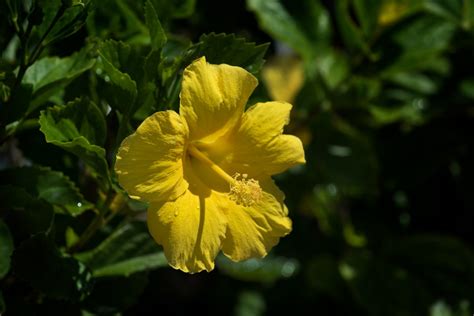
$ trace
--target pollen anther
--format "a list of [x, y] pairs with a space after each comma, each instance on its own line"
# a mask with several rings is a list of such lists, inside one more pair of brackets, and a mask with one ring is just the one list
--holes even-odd
[[258, 202], [263, 196], [263, 192], [259, 184], [258, 180], [252, 179], [253, 178], [247, 179], [249, 175], [236, 173], [233, 177], [234, 181], [230, 185], [230, 189], [229, 196], [232, 201], [239, 205], [250, 206]]

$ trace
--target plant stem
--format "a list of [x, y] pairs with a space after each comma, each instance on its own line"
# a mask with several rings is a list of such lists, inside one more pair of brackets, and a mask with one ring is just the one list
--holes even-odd
[[107, 222], [104, 217], [109, 209], [109, 207], [114, 198], [115, 194], [111, 189], [107, 194], [106, 198], [98, 205], [99, 212], [96, 216], [84, 231], [77, 242], [67, 249], [67, 253], [72, 253], [76, 252], [82, 248], [94, 235], [98, 230], [104, 226]]
[[40, 39], [33, 51], [31, 55], [30, 61], [29, 64], [30, 65], [38, 58], [45, 46], [43, 44], [44, 41], [53, 28], [62, 16], [66, 10], [66, 6], [62, 4], [51, 22], [51, 23], [48, 28]]

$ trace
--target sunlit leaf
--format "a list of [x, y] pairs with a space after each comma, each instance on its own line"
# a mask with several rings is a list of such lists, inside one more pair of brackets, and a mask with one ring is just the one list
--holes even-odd
[[59, 57], [45, 57], [35, 62], [26, 72], [22, 82], [25, 84], [31, 84], [33, 88], [33, 100], [31, 104], [28, 108], [28, 112], [31, 112], [48, 100], [49, 98], [62, 89], [81, 74], [91, 68], [95, 62], [95, 58], [91, 54], [90, 49], [84, 47], [84, 49], [68, 57], [61, 58]]
[[105, 150], [98, 145], [103, 144], [105, 137], [105, 121], [103, 115], [94, 103], [84, 98], [73, 101], [64, 106], [59, 106], [51, 107], [41, 112], [39, 121], [41, 130], [45, 136], [46, 141], [76, 155], [92, 168], [95, 174], [105, 186], [109, 184], [109, 176], [108, 165], [105, 156]]

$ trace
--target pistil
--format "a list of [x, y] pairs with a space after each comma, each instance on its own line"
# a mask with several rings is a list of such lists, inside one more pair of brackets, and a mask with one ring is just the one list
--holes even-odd
[[263, 197], [263, 192], [257, 180], [251, 178], [247, 180], [247, 174], [240, 175], [238, 172], [232, 177], [210, 159], [192, 144], [191, 143], [188, 147], [188, 153], [206, 165], [230, 185], [230, 189], [228, 195], [230, 200], [234, 201], [236, 204], [246, 206], [251, 206], [259, 201]]

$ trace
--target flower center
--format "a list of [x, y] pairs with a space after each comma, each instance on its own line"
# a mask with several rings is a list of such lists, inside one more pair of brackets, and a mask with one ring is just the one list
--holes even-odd
[[235, 202], [236, 204], [246, 206], [251, 206], [259, 201], [263, 197], [263, 192], [257, 180], [250, 178], [249, 179], [247, 174], [242, 174], [237, 173], [232, 177], [200, 151], [194, 145], [190, 144], [188, 147], [188, 153], [206, 165], [230, 185], [229, 199]]
[[[247, 174], [240, 175], [239, 173], [236, 173], [233, 178], [235, 182], [230, 184], [230, 190], [229, 195], [231, 200], [237, 203], [235, 204], [246, 206], [250, 206], [261, 199], [263, 194], [260, 186], [258, 181], [251, 178], [247, 180]], [[238, 177], [242, 177], [241, 181]]]

